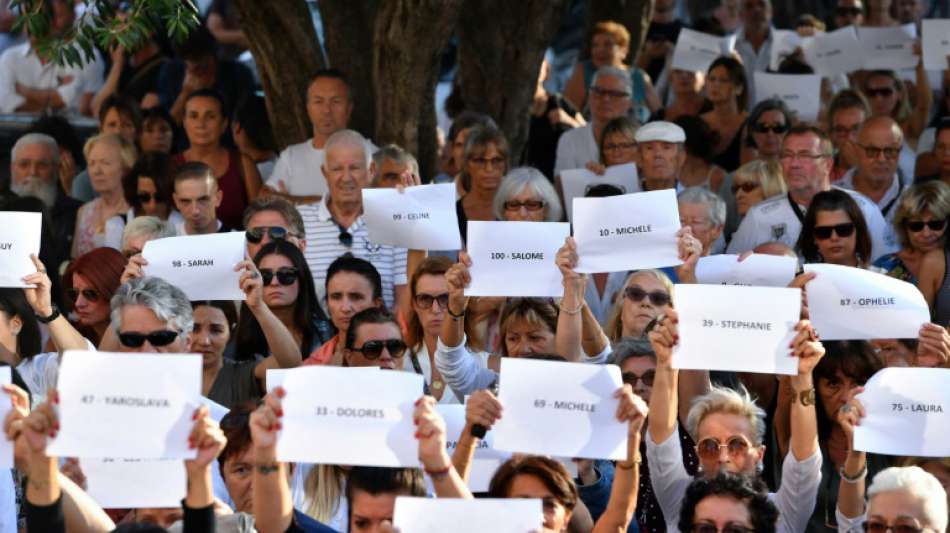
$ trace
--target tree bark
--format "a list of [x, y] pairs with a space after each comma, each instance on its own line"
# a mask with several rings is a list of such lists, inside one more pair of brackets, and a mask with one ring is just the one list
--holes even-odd
[[[348, 78], [354, 105], [349, 127], [360, 132], [365, 136], [372, 137], [375, 132], [375, 105], [376, 97], [373, 82], [373, 33], [380, 2], [376, 0], [320, 0], [319, 5], [323, 22], [325, 43], [329, 65], [342, 71]], [[407, 46], [412, 41], [408, 41], [402, 45]]]
[[590, 41], [591, 30], [596, 23], [605, 20], [612, 20], [625, 26], [630, 34], [629, 53], [627, 59], [627, 64], [634, 64], [645, 39], [653, 14], [654, 0], [590, 0], [588, 6], [588, 13], [586, 26], [587, 30], [583, 48], [583, 58], [589, 57]]
[[306, 113], [300, 111], [306, 108], [306, 89], [311, 74], [324, 66], [323, 58], [307, 5], [303, 0], [234, 0], [241, 18], [241, 27], [248, 39], [266, 96], [266, 102], [276, 142], [282, 148], [290, 144], [302, 142], [311, 136], [312, 128]]
[[441, 54], [456, 24], [464, 0], [382, 0], [374, 24], [372, 83], [379, 89], [376, 95], [375, 137], [378, 144], [395, 143], [417, 156], [420, 164], [420, 174], [428, 180], [436, 173], [436, 144], [434, 94]]
[[469, 0], [463, 6], [459, 26], [459, 73], [463, 99], [466, 109], [482, 112], [493, 117], [505, 133], [511, 146], [511, 161], [520, 162], [527, 138], [531, 105], [544, 53], [560, 23], [562, 15], [569, 4], [568, 0]]

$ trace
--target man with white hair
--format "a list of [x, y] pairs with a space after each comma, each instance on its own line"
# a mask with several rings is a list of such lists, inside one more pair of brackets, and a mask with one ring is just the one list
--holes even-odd
[[373, 187], [391, 188], [402, 183], [402, 174], [409, 172], [413, 177], [412, 182], [419, 183], [419, 169], [417, 160], [413, 155], [398, 145], [389, 144], [375, 151], [372, 156], [371, 173]]
[[719, 196], [702, 187], [687, 187], [678, 196], [678, 203], [681, 226], [691, 228], [693, 234], [702, 244], [702, 256], [706, 256], [721, 253], [726, 246], [722, 236], [726, 215], [726, 204]]
[[318, 203], [297, 206], [304, 223], [306, 245], [305, 256], [313, 276], [319, 302], [325, 306], [325, 280], [328, 267], [338, 256], [348, 253], [371, 262], [382, 278], [384, 299], [387, 308], [392, 309], [395, 302], [407, 303], [407, 249], [375, 244], [369, 241], [367, 228], [362, 216], [362, 189], [370, 186], [370, 176], [368, 170], [365, 138], [356, 131], [345, 129], [336, 132], [327, 139], [325, 147], [325, 159], [321, 168], [329, 190]]
[[678, 177], [686, 160], [686, 154], [684, 146], [686, 138], [685, 132], [679, 125], [666, 121], [655, 121], [646, 124], [639, 128], [634, 136], [639, 154], [639, 167], [641, 186], [644, 191], [652, 191], [673, 188], [678, 189]]

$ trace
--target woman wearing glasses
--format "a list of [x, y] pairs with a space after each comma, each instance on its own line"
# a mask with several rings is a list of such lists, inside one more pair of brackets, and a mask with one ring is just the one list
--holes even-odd
[[345, 337], [343, 353], [343, 366], [354, 367], [376, 367], [387, 370], [403, 370], [402, 360], [407, 350], [407, 346], [403, 339], [402, 332], [395, 316], [384, 309], [372, 307], [363, 310], [353, 316]]
[[174, 214], [180, 221], [181, 215], [174, 211], [171, 195], [174, 164], [171, 158], [166, 154], [153, 152], [143, 154], [136, 162], [132, 169], [123, 180], [123, 189], [126, 200], [131, 207], [129, 215], [129, 219], [139, 216], [154, 216], [166, 221]]
[[775, 505], [769, 500], [768, 495], [761, 484], [742, 476], [724, 473], [711, 478], [699, 478], [692, 482], [686, 492], [678, 524], [680, 531], [695, 533], [775, 533], [779, 512]]
[[667, 275], [658, 270], [642, 270], [630, 274], [621, 293], [617, 295], [617, 299], [607, 323], [606, 333], [613, 343], [625, 337], [639, 338], [645, 335], [647, 326], [659, 316], [671, 309], [671, 296], [674, 285]]
[[768, 160], [756, 159], [740, 167], [733, 175], [731, 189], [739, 219], [735, 225], [739, 223], [751, 207], [765, 199], [783, 194], [787, 191], [780, 164], [775, 160]]
[[559, 197], [548, 179], [536, 169], [529, 167], [521, 167], [512, 170], [503, 178], [493, 200], [493, 209], [496, 219], [503, 221], [558, 222], [562, 220], [563, 211]]
[[899, 251], [882, 256], [874, 264], [874, 269], [893, 277], [916, 284], [921, 275], [923, 260], [927, 253], [935, 250], [942, 255], [942, 251], [946, 242], [946, 232], [947, 220], [950, 215], [950, 186], [940, 181], [931, 181], [911, 186], [902, 194], [896, 208], [893, 223], [895, 231], [902, 245]]
[[64, 291], [72, 322], [81, 333], [97, 347], [110, 324], [110, 300], [120, 285], [120, 279], [126, 264], [126, 259], [117, 249], [104, 247], [95, 249], [80, 256], [70, 264], [63, 276]]
[[864, 217], [858, 205], [849, 194], [839, 189], [832, 189], [815, 195], [805, 215], [797, 246], [798, 251], [807, 263], [826, 263], [861, 268], [866, 268], [870, 259], [872, 243]]
[[471, 130], [466, 138], [462, 165], [461, 184], [466, 193], [456, 203], [459, 227], [463, 241], [467, 238], [467, 224], [468, 220], [483, 221], [495, 221], [494, 200], [500, 184], [509, 167], [509, 144], [502, 131], [492, 126], [477, 126]]
[[[873, 116], [887, 116], [892, 118], [899, 124], [907, 142], [913, 148], [928, 122], [933, 101], [933, 95], [922, 61], [916, 69], [915, 98], [913, 103], [904, 82], [893, 70], [876, 70], [869, 73], [864, 80], [862, 91], [867, 98]], [[902, 168], [907, 168], [904, 163], [902, 154]], [[909, 155], [912, 151], [904, 149]]]

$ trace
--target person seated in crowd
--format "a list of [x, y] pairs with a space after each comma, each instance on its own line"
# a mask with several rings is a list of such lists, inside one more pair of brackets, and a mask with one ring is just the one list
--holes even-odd
[[771, 98], [762, 101], [755, 105], [749, 115], [747, 122], [746, 134], [741, 161], [746, 162], [754, 160], [778, 161], [780, 155], [783, 139], [788, 130], [794, 122], [792, 113], [781, 99]]
[[175, 125], [174, 121], [165, 109], [159, 106], [155, 106], [142, 109], [142, 129], [137, 142], [143, 153], [154, 152], [160, 152], [164, 154], [171, 154], [175, 144]]
[[418, 469], [369, 467], [353, 467], [346, 477], [346, 500], [350, 510], [348, 530], [353, 533], [366, 533], [378, 531], [386, 524], [392, 524], [396, 496], [409, 496], [422, 497], [426, 495], [426, 489], [421, 473]]
[[898, 251], [881, 257], [874, 263], [874, 269], [901, 280], [917, 284], [920, 277], [924, 257], [929, 253], [935, 251], [941, 255], [946, 243], [947, 222], [950, 217], [950, 186], [940, 181], [932, 181], [912, 185], [901, 195], [896, 206], [892, 224], [902, 248]]
[[842, 190], [832, 189], [815, 195], [806, 213], [797, 246], [798, 252], [806, 263], [826, 263], [861, 268], [865, 268], [870, 264], [871, 240], [868, 228], [860, 209], [852, 197]]
[[[314, 74], [306, 90], [306, 112], [312, 126], [312, 137], [306, 141], [288, 146], [281, 152], [270, 178], [265, 183], [263, 192], [280, 195], [299, 205], [319, 202], [329, 192], [328, 181], [320, 171], [325, 166], [327, 143], [332, 135], [347, 128], [354, 106], [352, 94], [348, 80], [341, 71], [334, 69], [324, 69]], [[363, 139], [367, 159], [377, 149], [369, 140]]]
[[686, 159], [686, 152], [684, 146], [686, 139], [685, 131], [674, 123], [662, 121], [655, 121], [644, 125], [637, 130], [635, 137], [639, 154], [637, 161], [639, 166], [639, 173], [642, 189], [648, 191], [675, 188], [679, 186], [678, 178]]
[[219, 188], [219, 182], [214, 176], [212, 168], [201, 162], [189, 162], [179, 166], [174, 175], [172, 198], [178, 211], [183, 219], [176, 226], [177, 235], [199, 235], [215, 233], [223, 233], [231, 231], [231, 227], [224, 224], [218, 217], [218, 212], [223, 200], [224, 193]]
[[440, 159], [440, 169], [442, 173], [433, 180], [436, 183], [452, 181], [456, 184], [457, 198], [461, 198], [465, 193], [462, 183], [461, 175], [464, 158], [464, 149], [468, 134], [476, 127], [491, 127], [497, 129], [497, 125], [493, 119], [487, 115], [472, 111], [463, 111], [454, 119], [447, 135]]
[[254, 199], [259, 195], [263, 183], [270, 178], [276, 163], [278, 154], [278, 148], [273, 133], [264, 98], [256, 95], [249, 95], [246, 99], [238, 103], [232, 114], [230, 122], [231, 134], [240, 156], [242, 172], [248, 183], [258, 184], [258, 190], [250, 192], [249, 198]]
[[118, 249], [125, 222], [125, 217], [129, 209], [123, 190], [123, 181], [134, 166], [137, 156], [135, 146], [125, 138], [117, 134], [100, 134], [89, 139], [85, 144], [84, 153], [88, 162], [89, 174], [93, 189], [98, 193], [98, 197], [87, 202], [78, 210], [71, 257], [76, 258], [98, 247], [106, 246]]
[[[776, 160], [766, 160], [756, 159], [745, 164], [735, 171], [731, 180], [731, 195], [734, 201], [737, 218], [733, 226], [733, 231], [753, 206], [766, 199], [785, 194], [787, 191], [785, 183], [781, 173], [781, 164]], [[727, 211], [726, 231], [728, 232], [730, 225]]]
[[872, 116], [884, 116], [892, 118], [900, 127], [906, 141], [912, 148], [916, 146], [917, 140], [925, 128], [929, 119], [933, 98], [926, 72], [923, 67], [923, 61], [916, 67], [916, 89], [913, 102], [906, 86], [899, 76], [893, 70], [875, 70], [868, 73], [864, 80], [861, 90], [868, 100]]
[[934, 132], [934, 143], [932, 154], [936, 160], [935, 173], [931, 175], [919, 177], [917, 181], [930, 181], [939, 180], [950, 185], [950, 116], [937, 121]]
[[896, 205], [902, 192], [912, 181], [912, 177], [904, 173], [898, 166], [898, 160], [903, 144], [903, 135], [897, 123], [888, 116], [875, 116], [865, 121], [858, 134], [857, 147], [858, 160], [857, 165], [846, 173], [836, 184], [840, 187], [857, 191], [876, 203], [887, 222], [893, 222]]
[[306, 246], [305, 255], [313, 277], [319, 300], [323, 303], [326, 294], [328, 268], [335, 259], [346, 253], [370, 261], [382, 278], [382, 296], [387, 309], [404, 309], [408, 306], [407, 277], [407, 250], [387, 245], [380, 245], [369, 242], [367, 227], [362, 215], [362, 189], [369, 186], [368, 157], [365, 138], [354, 130], [341, 130], [330, 136], [325, 145], [326, 155], [322, 169], [330, 191], [318, 203], [297, 206], [305, 225]]
[[[637, 123], [625, 115], [610, 120], [604, 127], [599, 144], [599, 160], [586, 163], [586, 168], [596, 174], [601, 175], [605, 172], [607, 167], [638, 162], [638, 154], [635, 136], [638, 129]], [[626, 192], [639, 192], [639, 183], [637, 190], [625, 191]]]
[[402, 337], [400, 326], [394, 316], [386, 310], [375, 307], [370, 307], [357, 313], [352, 317], [346, 333], [343, 355], [343, 366], [352, 367], [376, 367], [387, 370], [402, 370], [404, 365], [403, 357], [406, 353], [407, 347]]
[[721, 472], [715, 476], [695, 479], [687, 488], [678, 522], [679, 530], [697, 533], [732, 532], [776, 533], [777, 529], [776, 524], [779, 517], [779, 510], [769, 498], [762, 485], [747, 477], [727, 472]]
[[721, 252], [726, 247], [722, 234], [726, 218], [726, 203], [718, 196], [703, 187], [686, 187], [677, 196], [681, 227], [689, 227], [693, 236], [702, 244], [702, 256], [706, 256]]
[[858, 164], [858, 136], [863, 124], [871, 114], [869, 104], [861, 92], [850, 89], [844, 89], [835, 94], [828, 106], [827, 119], [827, 130], [835, 151], [834, 162], [831, 178], [833, 183], [841, 179], [847, 172]]
[[712, 111], [699, 115], [716, 135], [713, 152], [713, 163], [730, 173], [740, 166], [742, 135], [748, 113], [749, 92], [746, 70], [740, 60], [730, 56], [724, 56], [716, 59], [710, 66], [707, 72], [705, 84], [706, 95], [713, 107]]
[[175, 237], [177, 233], [173, 225], [154, 216], [142, 216], [131, 219], [124, 229], [122, 237], [120, 250], [125, 257], [129, 258], [142, 253], [145, 243], [149, 241], [169, 237]]
[[712, 110], [712, 105], [706, 98], [703, 92], [705, 81], [705, 72], [673, 68], [670, 72], [669, 79], [669, 89], [671, 96], [671, 103], [665, 107], [660, 109], [652, 116], [650, 120], [665, 120], [674, 122], [682, 116], [697, 116]]
[[126, 264], [126, 258], [117, 249], [100, 246], [76, 258], [65, 271], [63, 277], [64, 291], [69, 309], [74, 316], [73, 321], [76, 326], [94, 345], [98, 346], [110, 324], [110, 302], [120, 286], [120, 280]]
[[682, 187], [700, 187], [712, 191], [719, 191], [726, 175], [725, 171], [714, 163], [712, 151], [715, 145], [715, 136], [705, 121], [695, 116], [681, 116], [674, 122], [684, 130], [685, 136], [684, 146], [686, 158], [678, 177], [678, 181]]
[[[118, 134], [131, 144], [135, 145], [142, 131], [142, 120], [140, 111], [137, 103], [123, 96], [114, 95], [101, 103], [98, 114], [99, 134]], [[72, 180], [70, 194], [74, 198], [87, 202], [95, 198], [99, 195], [92, 185], [88, 168], [77, 174]]]
[[306, 248], [304, 224], [299, 212], [289, 201], [281, 197], [270, 195], [265, 195], [254, 200], [245, 211], [243, 221], [247, 245], [248, 257], [255, 257], [261, 248], [271, 242], [278, 240], [285, 240], [297, 247], [302, 253]]
[[501, 221], [560, 222], [564, 214], [559, 197], [548, 179], [537, 169], [530, 167], [520, 167], [512, 170], [504, 176], [495, 194], [492, 206], [495, 219]]
[[123, 181], [123, 190], [126, 201], [131, 207], [126, 216], [128, 220], [141, 216], [150, 216], [170, 221], [173, 225], [182, 222], [181, 214], [173, 209], [173, 182], [175, 169], [172, 159], [166, 154], [158, 152], [148, 152], [141, 155]]
[[420, 182], [418, 162], [412, 154], [395, 144], [390, 144], [380, 148], [373, 153], [370, 170], [372, 187], [385, 187], [392, 188], [402, 183], [402, 177], [405, 172], [412, 176], [412, 183]]
[[466, 193], [455, 203], [460, 233], [464, 242], [467, 238], [467, 224], [469, 220], [478, 221], [490, 221], [496, 218], [493, 212], [493, 205], [496, 194], [502, 179], [509, 169], [509, 143], [500, 129], [478, 128], [472, 130], [466, 138], [461, 175], [462, 187]]

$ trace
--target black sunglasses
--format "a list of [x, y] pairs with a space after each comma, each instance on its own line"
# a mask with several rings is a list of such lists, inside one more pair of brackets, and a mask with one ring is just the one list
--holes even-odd
[[638, 381], [642, 381], [646, 386], [651, 387], [653, 386], [655, 375], [655, 370], [648, 370], [642, 375], [638, 375], [632, 372], [625, 372], [621, 374], [622, 380], [623, 383], [635, 386]]
[[365, 342], [361, 348], [351, 348], [352, 351], [361, 352], [368, 360], [375, 360], [380, 357], [384, 348], [389, 352], [390, 356], [394, 359], [401, 358], [408, 346], [400, 339], [388, 339], [386, 340], [374, 340]]
[[755, 182], [746, 182], [744, 183], [737, 183], [732, 185], [732, 193], [735, 194], [740, 190], [746, 193], [750, 193], [760, 187], [760, 184]]
[[894, 93], [894, 89], [889, 87], [882, 88], [876, 88], [878, 89], [870, 88], [866, 89], [864, 92], [868, 98], [883, 97], [891, 97]]
[[814, 229], [814, 235], [816, 239], [825, 240], [831, 238], [833, 232], [842, 238], [846, 238], [850, 236], [854, 233], [855, 228], [854, 224], [849, 222], [830, 226], [816, 226]]
[[279, 284], [286, 286], [292, 285], [299, 278], [299, 271], [294, 267], [282, 267], [276, 270], [265, 268], [259, 269], [263, 284], [265, 287], [270, 285], [272, 280], [276, 277]]
[[670, 303], [670, 296], [666, 292], [660, 291], [654, 291], [648, 292], [638, 287], [627, 287], [624, 291], [624, 296], [633, 302], [637, 303], [642, 301], [648, 297], [651, 304], [655, 306], [664, 306]]
[[770, 132], [777, 134], [783, 134], [787, 132], [789, 128], [787, 124], [755, 124], [752, 129], [757, 133], [764, 134]]
[[261, 242], [265, 233], [273, 240], [286, 239], [288, 235], [292, 235], [286, 228], [280, 227], [262, 227], [264, 226], [249, 229], [245, 232], [247, 241], [254, 244], [257, 244]]
[[139, 203], [143, 204], [151, 202], [153, 199], [157, 202], [162, 202], [157, 193], [155, 194], [150, 193], [146, 192], [139, 192], [136, 196]]
[[905, 225], [908, 230], [915, 233], [922, 231], [925, 226], [934, 231], [940, 231], [944, 229], [947, 223], [946, 219], [941, 220], [933, 220], [925, 222], [923, 221], [909, 221], [905, 222]]
[[97, 302], [101, 297], [100, 293], [94, 289], [84, 289], [80, 290], [75, 288], [69, 288], [64, 292], [69, 300], [74, 303], [77, 301], [80, 294], [89, 302]]
[[142, 346], [146, 340], [154, 347], [158, 347], [165, 346], [173, 342], [180, 334], [178, 331], [168, 330], [158, 330], [146, 334], [135, 332], [119, 332], [118, 337], [121, 344], [127, 347], [133, 348], [137, 348]]
[[432, 307], [433, 302], [438, 302], [439, 307], [443, 309], [447, 308], [449, 296], [448, 293], [444, 293], [436, 295], [427, 294], [423, 293], [415, 294], [414, 301], [418, 307], [424, 309], [428, 309]]

